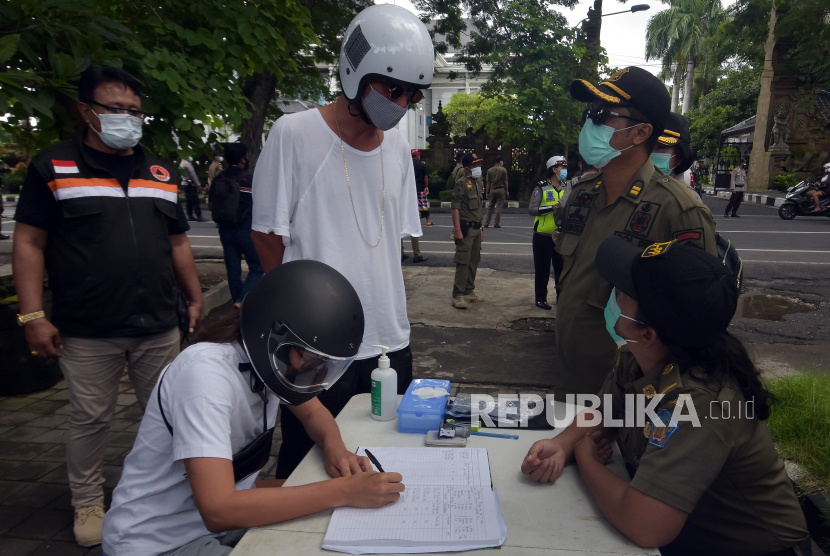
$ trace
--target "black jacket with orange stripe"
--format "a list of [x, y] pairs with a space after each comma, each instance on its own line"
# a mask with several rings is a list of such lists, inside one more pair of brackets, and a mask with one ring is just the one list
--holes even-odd
[[[80, 137], [45, 149], [33, 159], [28, 171], [40, 174], [58, 203], [49, 228], [49, 237], [45, 252], [45, 263], [53, 298], [51, 320], [63, 336], [92, 338], [138, 336], [168, 331], [177, 325], [171, 240], [169, 230], [176, 227], [179, 177], [171, 165], [146, 155], [141, 147], [135, 147], [137, 159], [126, 193], [113, 175], [85, 154]], [[26, 203], [26, 183], [19, 204]]]

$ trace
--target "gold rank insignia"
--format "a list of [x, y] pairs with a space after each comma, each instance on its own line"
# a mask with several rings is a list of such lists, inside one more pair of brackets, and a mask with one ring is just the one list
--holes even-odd
[[620, 353], [618, 352], [616, 356], [615, 362], [614, 366], [617, 367], [620, 365], [621, 357]]
[[647, 421], [643, 430], [644, 436], [647, 438], [649, 438], [651, 434], [652, 429], [652, 425], [651, 421]]
[[684, 394], [679, 394], [677, 398], [674, 402], [677, 406], [682, 408], [687, 402], [691, 402], [691, 395], [683, 393]]
[[677, 240], [671, 240], [673, 241], [659, 243], [655, 243], [647, 247], [643, 252], [641, 256], [643, 258], [647, 258], [661, 256], [665, 254], [673, 244], [677, 243]]
[[664, 376], [673, 370], [673, 364], [669, 363], [664, 369], [662, 373]]
[[622, 76], [630, 71], [630, 68], [624, 68], [618, 71], [607, 80], [613, 82], [614, 82], [619, 80]]
[[643, 392], [646, 397], [646, 398], [650, 399], [654, 397], [656, 393], [655, 389], [653, 385], [649, 384], [643, 388]]
[[599, 189], [602, 184], [602, 180], [600, 180], [594, 185], [593, 190], [594, 191], [600, 190]]

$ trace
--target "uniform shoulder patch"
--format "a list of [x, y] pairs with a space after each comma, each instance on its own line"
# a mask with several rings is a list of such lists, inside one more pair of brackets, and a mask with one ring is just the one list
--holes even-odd
[[158, 165], [153, 165], [150, 167], [150, 171], [154, 178], [160, 181], [165, 182], [169, 181], [171, 177], [168, 170], [162, 166]]
[[648, 437], [648, 443], [660, 449], [664, 448], [673, 434], [675, 434], [679, 427], [672, 419], [671, 413], [666, 409], [661, 409], [656, 415], [662, 423], [662, 427], [659, 423], [647, 423], [651, 425]]
[[659, 243], [655, 243], [647, 247], [643, 252], [641, 256], [643, 258], [649, 258], [661, 256], [668, 252], [671, 246], [678, 242], [675, 240], [671, 240], [673, 241]]
[[695, 229], [680, 230], [673, 233], [674, 237], [679, 241], [685, 241], [689, 240], [696, 241], [702, 241], [704, 238], [704, 232], [703, 228], [693, 228]]

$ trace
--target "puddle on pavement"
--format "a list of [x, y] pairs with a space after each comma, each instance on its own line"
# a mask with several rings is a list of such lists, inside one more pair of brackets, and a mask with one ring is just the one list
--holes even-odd
[[787, 314], [812, 312], [816, 309], [814, 305], [800, 301], [794, 298], [777, 295], [760, 294], [743, 296], [739, 298], [737, 309], [734, 318], [751, 318], [775, 321], [782, 321]]

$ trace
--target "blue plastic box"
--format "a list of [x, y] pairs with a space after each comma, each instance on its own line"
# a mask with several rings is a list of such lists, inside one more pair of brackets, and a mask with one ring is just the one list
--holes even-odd
[[[397, 410], [398, 416], [398, 430], [402, 433], [414, 433], [425, 434], [431, 430], [438, 430], [444, 417], [449, 397], [451, 382], [447, 380], [431, 379], [418, 379], [411, 382]], [[430, 387], [435, 388], [442, 388], [448, 392], [445, 396], [423, 399], [412, 393], [417, 389]]]

